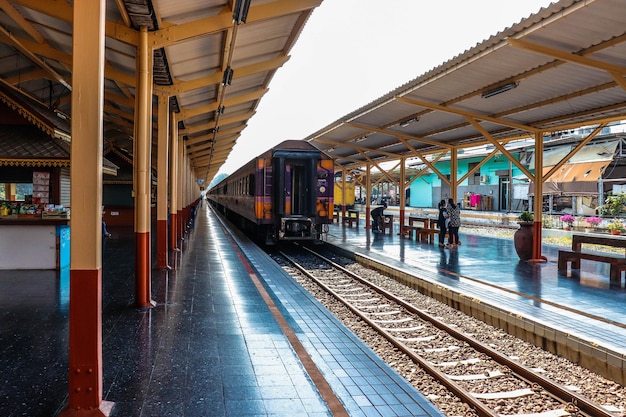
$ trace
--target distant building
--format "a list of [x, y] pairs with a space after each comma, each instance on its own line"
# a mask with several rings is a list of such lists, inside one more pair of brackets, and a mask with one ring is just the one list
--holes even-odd
[[[543, 184], [544, 212], [562, 212], [580, 215], [592, 215], [609, 194], [624, 191], [626, 187], [626, 160], [624, 152], [626, 133], [600, 135], [581, 149], [564, 164]], [[531, 208], [534, 195], [534, 185], [517, 166], [500, 153], [483, 163], [484, 159], [493, 151], [493, 145], [458, 153], [458, 179], [462, 178], [480, 164], [478, 169], [458, 184], [457, 195], [463, 209], [471, 209], [491, 211], [522, 211]], [[410, 184], [406, 206], [430, 208], [436, 207], [437, 202], [450, 196], [450, 186], [424, 164], [416, 164], [409, 168], [425, 171]], [[572, 134], [546, 137], [544, 144], [544, 175], [583, 140], [583, 134]], [[507, 146], [507, 150], [530, 172], [534, 174], [534, 143], [518, 143]], [[450, 179], [450, 160], [448, 156], [433, 164], [435, 169]]]

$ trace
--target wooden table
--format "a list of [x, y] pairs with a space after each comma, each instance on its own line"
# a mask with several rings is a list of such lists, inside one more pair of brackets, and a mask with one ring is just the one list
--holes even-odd
[[567, 263], [571, 262], [571, 270], [580, 269], [580, 265], [581, 259], [592, 260], [592, 261], [610, 263], [610, 279], [611, 283], [621, 285], [621, 272], [626, 270], [626, 258], [625, 254], [619, 255], [604, 254], [596, 252], [583, 252], [582, 248], [583, 244], [591, 244], [626, 249], [626, 238], [618, 236], [589, 234], [574, 234], [572, 237], [572, 250], [559, 250], [558, 255], [558, 269], [559, 273], [567, 273]]
[[390, 214], [383, 214], [382, 217], [382, 224], [379, 224], [382, 233], [384, 234], [387, 229], [391, 235], [393, 228], [393, 221], [394, 215]]

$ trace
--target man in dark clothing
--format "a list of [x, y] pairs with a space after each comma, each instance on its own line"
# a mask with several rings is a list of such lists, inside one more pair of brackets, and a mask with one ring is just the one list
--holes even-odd
[[380, 224], [382, 221], [383, 213], [385, 208], [386, 209], [388, 204], [384, 203], [383, 202], [383, 206], [380, 206], [371, 211], [372, 223], [373, 232], [374, 231], [380, 231]]
[[438, 238], [439, 240], [439, 247], [445, 247], [445, 236], [447, 232], [446, 221], [446, 201], [442, 199], [438, 205], [439, 214], [437, 223], [439, 230]]

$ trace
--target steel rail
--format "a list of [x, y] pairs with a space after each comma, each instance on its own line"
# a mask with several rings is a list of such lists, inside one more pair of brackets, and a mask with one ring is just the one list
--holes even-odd
[[550, 395], [564, 403], [569, 404], [569, 408], [593, 417], [614, 417], [614, 415], [585, 398], [546, 378], [526, 367], [516, 362], [485, 344], [472, 337], [462, 333], [438, 319], [423, 311], [401, 298], [355, 274], [333, 261], [305, 246], [300, 247], [358, 281], [366, 285], [385, 297], [397, 303], [410, 312], [431, 323], [436, 327], [456, 338], [465, 342], [477, 351], [485, 354], [498, 363], [509, 368], [520, 378], [526, 381], [531, 385], [536, 384], [541, 387]]
[[487, 407], [481, 402], [476, 399], [472, 394], [454, 382], [443, 373], [438, 370], [427, 361], [407, 346], [398, 340], [363, 314], [347, 300], [333, 290], [310, 273], [293, 259], [281, 251], [280, 254], [302, 273], [312, 280], [327, 292], [340, 301], [349, 309], [361, 319], [387, 339], [391, 343], [399, 349], [432, 376], [443, 384], [452, 392], [473, 408], [480, 417], [500, 417], [500, 414]]

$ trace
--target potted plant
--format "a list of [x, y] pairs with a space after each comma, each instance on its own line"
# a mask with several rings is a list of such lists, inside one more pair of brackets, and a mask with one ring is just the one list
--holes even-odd
[[518, 223], [533, 223], [534, 219], [534, 215], [530, 212], [526, 211], [524, 211], [517, 217]]
[[623, 229], [624, 229], [624, 225], [620, 219], [614, 218], [609, 222], [607, 226], [610, 231], [611, 235], [620, 235]]
[[520, 226], [514, 235], [514, 246], [518, 255], [521, 260], [528, 260], [532, 258], [533, 250], [533, 231], [534, 217], [533, 213], [524, 210], [517, 218], [518, 223]]
[[586, 232], [590, 232], [594, 230], [602, 221], [602, 219], [603, 218], [593, 216], [585, 218], [585, 221], [589, 226], [590, 227], [585, 229]]
[[567, 225], [563, 228], [566, 230], [570, 230], [573, 225], [574, 221], [575, 223], [575, 218], [574, 216], [569, 214], [565, 214], [560, 217], [560, 221]]

